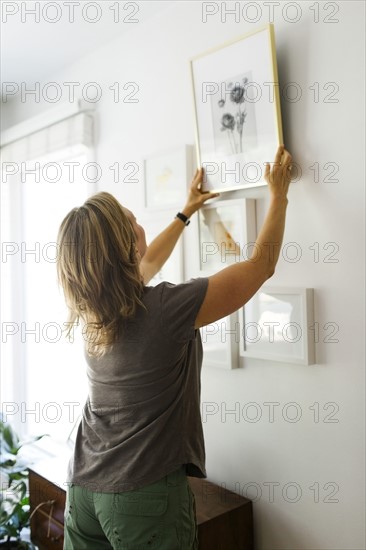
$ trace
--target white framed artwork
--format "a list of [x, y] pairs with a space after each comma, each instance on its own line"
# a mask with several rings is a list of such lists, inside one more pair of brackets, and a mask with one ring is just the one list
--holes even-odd
[[200, 271], [206, 274], [216, 272], [231, 264], [247, 259], [251, 252], [251, 246], [254, 246], [256, 235], [256, 220], [255, 199], [234, 199], [232, 200], [217, 200], [202, 207], [198, 213]]
[[234, 369], [239, 367], [239, 346], [240, 336], [238, 328], [238, 311], [230, 315], [200, 328], [203, 351], [203, 367], [216, 367], [229, 370]]
[[187, 197], [187, 191], [193, 177], [194, 149], [192, 145], [184, 145], [184, 146], [163, 152], [160, 154], [144, 159], [144, 196], [145, 208], [149, 210], [158, 210], [167, 209], [175, 207], [179, 208], [183, 208]]
[[267, 24], [259, 28], [190, 59], [190, 64], [195, 118], [197, 167], [203, 165], [205, 172], [203, 189], [221, 192], [266, 185], [264, 178], [265, 162], [272, 162], [278, 147], [283, 141], [274, 30], [274, 24]]
[[240, 311], [240, 355], [244, 357], [257, 358], [304, 365], [311, 365], [315, 363], [315, 347], [313, 327], [314, 323], [314, 292], [312, 288], [274, 287], [263, 285], [259, 290]]

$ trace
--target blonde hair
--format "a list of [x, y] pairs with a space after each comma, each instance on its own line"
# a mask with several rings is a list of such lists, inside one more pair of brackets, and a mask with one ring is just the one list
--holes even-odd
[[124, 320], [135, 315], [138, 305], [143, 306], [141, 299], [144, 284], [140, 272], [135, 233], [131, 223], [119, 202], [108, 192], [101, 192], [89, 198], [81, 207], [72, 209], [62, 222], [58, 234], [58, 244], [57, 273], [59, 282], [62, 286], [69, 312], [69, 325], [65, 335], [70, 336], [73, 326], [81, 319], [85, 325], [83, 332], [87, 342], [87, 351], [89, 355], [102, 356], [108, 347], [118, 340]]

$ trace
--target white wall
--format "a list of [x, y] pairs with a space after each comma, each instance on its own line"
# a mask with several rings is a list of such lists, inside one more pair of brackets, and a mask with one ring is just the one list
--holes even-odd
[[[364, 393], [363, 256], [364, 185], [362, 167], [364, 148], [364, 3], [353, 1], [331, 3], [339, 8], [338, 23], [323, 23], [324, 17], [332, 12], [319, 3], [320, 21], [316, 24], [309, 3], [301, 2], [302, 13], [298, 23], [287, 22], [277, 7], [274, 18], [280, 83], [295, 82], [301, 86], [303, 97], [296, 103], [282, 100], [284, 143], [303, 170], [303, 178], [290, 189], [287, 222], [284, 243], [297, 242], [303, 254], [297, 263], [280, 260], [271, 285], [315, 288], [315, 317], [321, 328], [328, 322], [339, 325], [336, 344], [324, 342], [331, 330], [320, 330], [320, 342], [316, 345], [317, 365], [299, 366], [256, 360], [245, 361], [241, 368], [230, 372], [206, 368], [202, 374], [202, 404], [217, 403], [219, 412], [204, 418], [208, 478], [254, 499], [261, 492], [254, 505], [256, 550], [360, 550], [365, 548], [364, 528]], [[103, 86], [103, 99], [98, 103], [99, 121], [98, 159], [105, 173], [101, 189], [109, 190], [144, 220], [142, 179], [136, 184], [113, 183], [109, 166], [118, 161], [140, 163], [145, 156], [186, 143], [194, 143], [194, 123], [188, 59], [193, 56], [268, 22], [268, 9], [261, 3], [263, 16], [256, 24], [229, 16], [224, 24], [218, 14], [202, 22], [200, 1], [175, 3], [169, 8], [115, 41], [84, 58], [49, 80], [86, 82], [95, 80]], [[108, 87], [117, 82], [135, 81], [140, 89], [137, 104], [114, 103]], [[315, 163], [336, 162], [339, 166], [338, 183], [315, 182], [310, 167]], [[46, 107], [29, 103], [14, 109], [7, 103], [6, 125], [12, 125]], [[262, 189], [256, 192], [258, 227], [261, 223], [269, 201]], [[329, 81], [339, 85], [338, 104], [321, 101], [332, 89], [322, 89]], [[324, 245], [330, 242], [338, 244], [337, 263], [326, 263]], [[297, 404], [302, 417], [293, 424], [283, 414], [291, 401]], [[255, 409], [245, 409], [246, 404], [255, 402], [263, 414], [257, 422], [247, 421]], [[321, 99], [317, 104], [310, 86], [319, 81]], [[274, 421], [269, 421], [267, 402], [276, 402]], [[190, 225], [185, 231], [186, 243], [195, 245]], [[320, 261], [315, 262], [311, 245], [320, 245]], [[296, 497], [293, 487], [295, 483], [302, 495], [297, 502], [288, 502]], [[319, 407], [320, 421], [314, 421], [314, 404]], [[333, 417], [337, 422], [325, 422], [332, 411], [338, 409]], [[239, 419], [225, 411], [239, 409]], [[295, 12], [288, 9], [287, 18], [293, 18]], [[321, 180], [330, 173], [323, 170]], [[188, 251], [184, 261], [190, 261]], [[270, 499], [270, 485], [274, 492]]]

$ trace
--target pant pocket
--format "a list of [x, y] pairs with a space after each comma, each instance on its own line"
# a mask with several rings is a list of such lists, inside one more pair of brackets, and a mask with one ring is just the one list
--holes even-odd
[[168, 502], [168, 496], [167, 492], [153, 493], [134, 491], [123, 493], [118, 493], [114, 495], [112, 515], [112, 524], [113, 548], [120, 550], [144, 550], [161, 548], [165, 531], [164, 516], [167, 510]]

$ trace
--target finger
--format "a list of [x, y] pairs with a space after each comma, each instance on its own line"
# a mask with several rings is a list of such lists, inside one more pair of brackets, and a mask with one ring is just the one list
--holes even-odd
[[291, 164], [292, 160], [292, 157], [288, 151], [285, 151], [284, 154], [282, 161], [283, 164]]
[[282, 143], [278, 148], [275, 157], [275, 161], [276, 163], [280, 163], [281, 162], [281, 158], [284, 150], [284, 146]]
[[199, 180], [202, 175], [202, 168], [198, 168], [200, 169], [197, 169], [194, 177], [194, 180], [198, 179]]
[[199, 189], [203, 182], [203, 168], [200, 168], [198, 171], [197, 175], [195, 177], [194, 183], [197, 189]]

